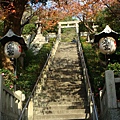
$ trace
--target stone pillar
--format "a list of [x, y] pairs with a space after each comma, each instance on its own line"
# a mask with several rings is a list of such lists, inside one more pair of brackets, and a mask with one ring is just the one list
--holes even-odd
[[18, 112], [20, 116], [22, 109], [22, 91], [18, 90], [14, 92], [20, 97], [21, 100], [18, 102]]
[[109, 70], [105, 71], [105, 82], [107, 95], [107, 99], [108, 103], [107, 101], [108, 106], [106, 107], [111, 108], [117, 108], [117, 104], [116, 91], [114, 78], [114, 74], [112, 70]]
[[102, 102], [101, 98], [102, 94], [103, 91], [101, 89], [99, 93], [100, 95], [100, 104], [101, 114], [103, 114], [103, 109]]
[[100, 91], [100, 97], [103, 99], [100, 99], [101, 115], [101, 120], [120, 120], [120, 111], [117, 105], [117, 101], [116, 92], [115, 83], [114, 72], [112, 70], [108, 70], [106, 71], [105, 72], [105, 88], [104, 86], [103, 91]]
[[120, 111], [117, 107], [117, 103], [116, 90], [115, 85], [114, 74], [112, 70], [109, 70], [105, 71], [105, 82], [107, 97], [106, 95], [107, 101], [107, 106], [106, 104], [107, 110], [104, 116], [103, 115], [103, 120], [119, 120], [120, 118]]
[[78, 35], [79, 31], [79, 26], [77, 22], [76, 24], [76, 32]]
[[41, 34], [41, 26], [39, 26], [37, 33], [37, 34]]
[[28, 120], [33, 120], [33, 102], [32, 97], [30, 103], [29, 101], [28, 110]]
[[59, 22], [58, 31], [58, 37], [60, 41], [61, 39], [61, 24]]
[[37, 34], [41, 34], [41, 28], [42, 30], [41, 21], [38, 22], [38, 27]]
[[90, 42], [90, 33], [88, 31], [87, 36], [87, 42]]

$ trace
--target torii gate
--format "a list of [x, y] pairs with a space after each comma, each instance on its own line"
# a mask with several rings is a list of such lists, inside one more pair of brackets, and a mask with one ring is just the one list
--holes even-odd
[[78, 35], [79, 31], [79, 22], [81, 21], [68, 21], [66, 22], [59, 22], [58, 25], [58, 37], [60, 41], [61, 39], [61, 29], [63, 28], [67, 28], [76, 27], [76, 32]]

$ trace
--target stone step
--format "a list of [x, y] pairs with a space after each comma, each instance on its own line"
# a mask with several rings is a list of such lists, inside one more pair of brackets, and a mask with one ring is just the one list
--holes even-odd
[[42, 114], [40, 115], [47, 114], [66, 114], [79, 113], [83, 113], [88, 112], [88, 109], [85, 110], [86, 107], [82, 105], [84, 107], [81, 107], [81, 105], [76, 106], [78, 105], [72, 105], [70, 106], [66, 105], [62, 105], [52, 106], [48, 105], [44, 105], [42, 106], [38, 108], [39, 107], [34, 107], [34, 113], [36, 114], [40, 114], [38, 115]]
[[[59, 110], [64, 109], [79, 109], [84, 108], [84, 103], [86, 107], [87, 103], [88, 102], [65, 102], [67, 101], [61, 102], [48, 102], [48, 103], [43, 101], [42, 103], [41, 101], [41, 107], [49, 107], [47, 108], [51, 107], [53, 109], [61, 109]], [[38, 107], [37, 109], [39, 109]]]
[[87, 108], [85, 112], [84, 106], [83, 109], [81, 107], [71, 106], [67, 107], [63, 106], [59, 108], [57, 107], [45, 106], [43, 107], [41, 109], [41, 106], [38, 110], [37, 106], [35, 109], [34, 107], [34, 113], [37, 114], [41, 115], [39, 114], [43, 115], [43, 113], [46, 114], [56, 114], [69, 113], [69, 114], [76, 113], [81, 112], [79, 113], [84, 113], [89, 111]]
[[56, 65], [56, 67], [52, 69], [49, 71], [47, 72], [51, 72], [51, 71], [55, 73], [53, 74], [61, 74], [62, 73], [67, 75], [71, 75], [72, 72], [72, 75], [79, 74], [81, 73], [80, 68], [75, 67], [77, 68], [74, 68], [70, 67], [72, 68], [68, 67], [67, 69], [63, 67], [60, 68], [59, 66], [57, 67]]
[[[75, 72], [79, 73], [80, 69], [81, 70], [79, 66], [75, 65], [74, 67], [67, 64], [66, 66], [60, 66], [56, 65], [58, 66], [53, 66], [53, 71], [58, 72], [56, 71], [61, 72], [72, 72], [72, 70], [74, 74]], [[57, 64], [57, 63], [56, 62], [56, 64]], [[72, 64], [72, 63], [71, 62], [71, 64]]]
[[[80, 109], [82, 108], [78, 109], [80, 108], [74, 108], [73, 110], [73, 106], [69, 106], [68, 108], [64, 107], [60, 107], [60, 109], [57, 107], [50, 107], [52, 106], [48, 107], [41, 108], [37, 109], [39, 108], [34, 109], [35, 114], [41, 115], [45, 114], [43, 115], [47, 114], [51, 114], [49, 115], [54, 114], [71, 114], [75, 113], [73, 114], [77, 113], [81, 113], [85, 114], [86, 110], [85, 112], [85, 109]], [[75, 105], [74, 107], [76, 107]]]
[[82, 89], [73, 88], [71, 89], [67, 87], [63, 87], [67, 89], [65, 90], [61, 88], [62, 89], [56, 88], [51, 88], [55, 86], [51, 86], [49, 87], [45, 87], [49, 89], [47, 90], [46, 88], [42, 93], [38, 94], [38, 98], [40, 95], [41, 99], [42, 97], [50, 99], [48, 98], [50, 98], [54, 96], [59, 96], [58, 100], [60, 98], [66, 98], [71, 99], [76, 98], [80, 97], [78, 98], [82, 97], [81, 98], [87, 97], [86, 96], [85, 90], [84, 92]]
[[51, 84], [55, 84], [53, 83], [59, 84], [57, 83], [62, 84], [63, 84], [67, 85], [65, 84], [70, 85], [74, 85], [83, 84], [83, 81], [80, 80], [70, 81], [71, 80], [62, 82], [56, 79], [51, 79], [50, 77], [47, 81], [48, 85]]
[[[79, 95], [79, 97], [82, 96], [86, 95], [86, 93], [84, 89], [84, 86], [80, 85], [76, 86], [62, 86], [64, 87], [56, 85], [55, 84], [53, 85], [46, 86], [46, 88], [44, 90], [41, 95], [44, 94], [48, 94], [48, 96], [53, 94], [54, 93], [62, 95], [64, 95], [65, 92], [67, 96], [70, 97], [75, 95]], [[81, 86], [81, 89], [78, 87]], [[54, 87], [55, 86], [57, 87]]]
[[[88, 118], [82, 119], [81, 118], [75, 119], [74, 118], [72, 119], [62, 118], [64, 119], [60, 118], [50, 118], [48, 119], [47, 120], [92, 120]], [[36, 116], [35, 119], [32, 120], [36, 120], [43, 120], [41, 119], [38, 118], [38, 119], [37, 118]], [[43, 119], [44, 120], [45, 120], [47, 119], [45, 119]]]
[[56, 89], [52, 89], [54, 90], [43, 91], [45, 92], [41, 94], [39, 94], [38, 99], [41, 100], [39, 99], [44, 99], [48, 101], [52, 100], [59, 101], [65, 101], [66, 100], [68, 102], [72, 100], [74, 101], [72, 102], [77, 102], [85, 100], [86, 96], [86, 94], [83, 90], [83, 92], [79, 91], [81, 92], [77, 91], [70, 91], [66, 89], [66, 92], [65, 90], [61, 91], [63, 90], [60, 91]]
[[60, 102], [50, 102], [49, 104], [51, 107], [56, 106], [60, 107], [61, 106], [68, 106], [66, 107], [71, 106], [80, 106], [82, 103], [79, 101], [73, 102], [75, 101], [71, 102], [62, 101]]
[[[59, 84], [72, 85], [78, 85], [83, 83], [84, 84], [82, 80], [80, 79], [72, 80], [74, 79], [70, 78], [69, 81], [67, 81], [57, 80], [59, 79], [48, 77], [50, 78], [47, 78], [46, 82], [49, 83], [58, 83], [56, 84], [60, 83]], [[76, 75], [76, 77], [77, 77], [77, 76]]]
[[[65, 90], [63, 91], [68, 90], [75, 91], [79, 89], [79, 93], [80, 91], [80, 86], [82, 91], [83, 90], [85, 86], [83, 85], [85, 84], [78, 84], [74, 85], [70, 84], [72, 85], [68, 84], [69, 85], [65, 84], [67, 85], [58, 83], [54, 84], [56, 83], [52, 84], [49, 84], [49, 83], [45, 86], [48, 88], [54, 87], [52, 89], [57, 90], [61, 90], [61, 91]], [[54, 85], [55, 85], [56, 86], [54, 86]]]
[[48, 115], [34, 115], [34, 120], [82, 120], [80, 119], [86, 120], [87, 118], [86, 119], [86, 114], [80, 113], [75, 113], [71, 114], [67, 113], [69, 114], [60, 114], [54, 115], [56, 114]]
[[[84, 85], [62, 86], [62, 85], [56, 85], [56, 87], [54, 88], [54, 84], [53, 85], [46, 86], [46, 88], [48, 88], [50, 92], [51, 90], [54, 91], [55, 90], [56, 92], [65, 92], [66, 91], [67, 94], [67, 91], [70, 91], [72, 96], [72, 95], [73, 92], [73, 96], [76, 91], [76, 95], [79, 92], [80, 95], [82, 95], [82, 93], [85, 94], [84, 88], [85, 86]], [[81, 87], [81, 89], [78, 88]], [[77, 92], [77, 91], [79, 91]]]
[[[70, 106], [71, 108], [85, 108], [85, 106], [87, 106], [87, 103], [86, 100], [83, 99], [83, 100], [81, 100], [81, 102], [79, 102], [79, 104], [78, 104], [79, 106], [76, 106], [71, 104], [71, 106]], [[48, 102], [36, 102], [36, 104], [34, 104], [34, 107], [39, 107], [37, 106], [39, 104], [40, 106], [46, 106], [49, 105], [49, 101]], [[64, 103], [67, 102], [67, 100], [56, 100], [54, 99], [54, 100], [49, 100], [53, 102], [55, 101], [58, 101], [60, 104], [64, 104], [65, 105], [69, 103]], [[68, 102], [76, 102], [77, 100], [74, 100], [74, 101], [73, 100], [68, 100]], [[60, 108], [59, 106], [56, 106], [56, 108], [58, 107], [58, 108]], [[69, 106], [66, 106], [67, 109]], [[64, 102], [64, 101], [66, 101]], [[35, 103], [35, 102], [34, 103]]]
[[72, 81], [77, 81], [82, 79], [82, 77], [80, 76], [72, 76], [74, 77], [70, 76], [65, 76], [61, 75], [63, 76], [59, 75], [50, 75], [49, 74], [48, 79], [54, 79], [55, 80], [67, 82]]

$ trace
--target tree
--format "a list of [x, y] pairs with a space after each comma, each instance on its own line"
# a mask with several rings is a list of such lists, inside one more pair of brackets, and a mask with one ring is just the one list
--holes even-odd
[[46, 7], [46, 9], [40, 8], [40, 10], [38, 11], [42, 11], [44, 12], [38, 12], [41, 23], [45, 23], [43, 25], [43, 29], [48, 29], [48, 27], [52, 27], [58, 23], [60, 21], [66, 18], [67, 17], [77, 16], [83, 23], [83, 17], [81, 16], [84, 16], [84, 22], [85, 20], [86, 18], [86, 22], [87, 21], [91, 19], [93, 19], [94, 15], [98, 12], [96, 11], [102, 8], [98, 6], [102, 3], [100, 2], [98, 2], [94, 3], [94, 0], [92, 0], [88, 2], [80, 1], [82, 2], [72, 0], [68, 0], [64, 1], [63, 0], [59, 0], [57, 3], [53, 2], [51, 7], [49, 8]]
[[[22, 17], [25, 10], [28, 5], [27, 2], [28, 4], [28, 0], [25, 0], [21, 2], [21, 0], [13, 0], [15, 1], [7, 0], [1, 0], [1, 4], [0, 11], [1, 15], [0, 16], [1, 18], [4, 22], [4, 31], [3, 35], [4, 35], [9, 31], [7, 30], [12, 29], [12, 31], [16, 34], [20, 36], [22, 32], [22, 27], [23, 29], [24, 25], [28, 24], [30, 19], [32, 16], [32, 15], [28, 18], [26, 18], [26, 21], [21, 24]], [[9, 59], [5, 57], [4, 53], [2, 57], [2, 63], [4, 64], [2, 64], [4, 68], [7, 67], [7, 69], [8, 67], [9, 69], [8, 64], [12, 67], [10, 67], [12, 70], [13, 68], [10, 63], [11, 63]], [[39, 1], [39, 0], [35, 1], [32, 1], [32, 3], [40, 2]], [[1, 51], [3, 51], [3, 47], [1, 45], [0, 47]], [[44, 2], [48, 0], [43, 0], [41, 2], [45, 3]]]
[[[23, 13], [25, 10], [28, 0], [25, 0], [21, 2], [21, 0], [13, 0], [15, 1], [5, 0], [6, 1], [2, 0], [1, 4], [2, 10], [3, 8], [5, 18], [4, 21], [4, 33], [5, 33], [11, 28], [17, 35], [21, 35], [21, 27], [23, 27], [23, 25], [21, 25], [21, 21]], [[32, 3], [37, 2], [39, 2], [39, 1], [39, 0], [35, 1], [36, 0], [31, 0]], [[41, 3], [42, 2], [44, 3], [47, 1], [45, 0], [40, 0]], [[29, 21], [25, 23], [27, 23], [30, 21], [28, 20]]]
[[119, 9], [120, 7], [120, 3], [116, 1], [117, 2], [115, 2], [111, 4], [109, 4], [109, 5], [104, 2], [105, 6], [106, 6], [105, 9], [100, 12], [98, 12], [95, 18], [95, 20], [98, 24], [100, 27], [98, 30], [99, 30], [99, 32], [103, 30], [107, 24], [115, 31], [118, 32], [120, 31], [119, 27], [120, 17], [120, 13]]
[[[103, 8], [104, 8], [103, 5], [107, 4], [108, 6], [108, 3], [112, 3], [116, 0], [87, 0], [83, 1], [77, 0], [51, 0], [51, 4], [52, 3], [49, 7], [50, 8], [45, 7], [40, 7], [39, 11], [40, 16], [40, 20], [43, 19], [43, 15], [46, 20], [41, 20], [48, 25], [43, 24], [46, 26], [52, 25], [52, 26], [60, 20], [67, 16], [78, 16], [80, 20], [84, 21], [83, 20], [82, 18], [81, 20], [81, 16], [84, 16], [84, 20], [89, 21], [87, 20], [93, 19], [96, 13]], [[39, 2], [43, 3], [43, 6], [45, 6], [47, 1], [48, 0], [25, 0], [21, 2], [21, 0], [13, 0], [15, 1], [7, 0], [1, 0], [1, 5], [4, 12], [4, 17], [2, 18], [6, 18], [4, 20], [5, 27], [4, 32], [5, 34], [8, 30], [8, 29], [12, 28], [12, 29], [17, 35], [21, 35], [21, 27], [23, 27], [23, 25], [21, 25], [21, 21], [23, 13], [25, 10], [26, 6], [28, 2], [29, 1], [33, 4], [37, 4]], [[29, 19], [28, 21], [25, 23], [29, 23]], [[44, 15], [42, 14], [45, 13]]]
[[22, 1], [22, 2], [19, 0], [15, 0], [12, 2], [8, 0], [7, 1], [3, 1], [1, 4], [2, 7], [5, 14], [3, 15], [5, 15], [4, 24], [4, 33], [6, 33], [10, 28], [16, 33], [14, 34], [20, 35], [21, 33], [21, 26], [20, 22], [21, 24], [21, 19], [24, 11], [25, 9], [25, 5], [27, 4], [27, 0]]
[[[92, 32], [95, 32], [89, 26], [88, 21], [94, 20], [96, 13], [97, 15], [98, 9], [100, 12], [100, 10], [105, 8], [105, 6], [110, 6], [111, 3], [112, 5], [114, 1], [115, 4], [115, 0], [86, 0], [82, 1], [78, 0], [51, 0], [51, 4], [49, 6], [45, 6], [46, 0], [25, 0], [21, 2], [21, 0], [13, 0], [15, 1], [7, 0], [1, 0], [1, 4], [0, 13], [1, 19], [4, 19], [4, 34], [11, 28], [14, 32], [15, 34], [20, 35], [21, 35], [22, 31], [21, 31], [25, 24], [28, 24], [30, 19], [32, 16], [28, 17], [25, 22], [21, 24], [21, 20], [24, 12], [27, 5], [28, 1], [32, 1], [31, 2], [33, 5], [39, 3], [37, 2], [42, 2], [43, 4], [33, 15], [36, 13], [39, 15], [39, 19], [42, 23], [43, 30], [45, 30], [49, 28], [51, 28], [59, 22], [61, 20], [66, 18], [64, 17], [69, 17], [76, 16], [78, 17], [80, 21], [82, 21], [87, 28]], [[2, 12], [3, 10], [4, 14]]]

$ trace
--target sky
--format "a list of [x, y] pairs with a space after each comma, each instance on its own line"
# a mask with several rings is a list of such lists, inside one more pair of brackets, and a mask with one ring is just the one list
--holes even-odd
[[[39, 2], [35, 4], [34, 2], [33, 4], [29, 1], [28, 3], [32, 8], [35, 12], [36, 11], [42, 6], [42, 3]], [[55, 6], [55, 2], [49, 0], [46, 4], [45, 8], [46, 8], [50, 9], [48, 8], [53, 7]]]
[[[28, 3], [32, 8], [34, 12], [38, 10], [42, 5], [43, 4], [39, 2], [35, 4], [34, 2], [33, 4], [29, 1]], [[45, 4], [47, 5], [42, 8], [47, 9], [48, 9], [52, 7], [55, 7], [56, 5], [56, 3], [50, 0], [47, 0], [49, 1]], [[73, 19], [80, 20], [75, 16], [73, 16]]]

